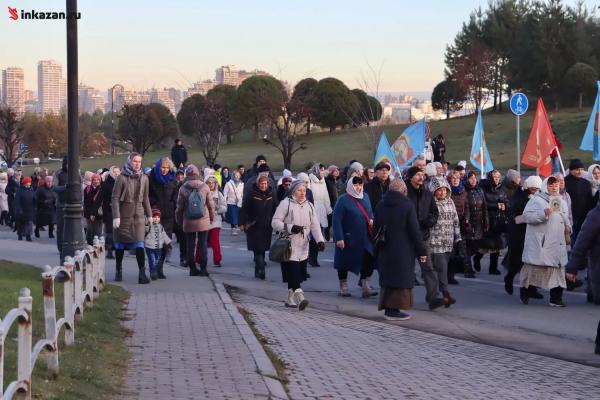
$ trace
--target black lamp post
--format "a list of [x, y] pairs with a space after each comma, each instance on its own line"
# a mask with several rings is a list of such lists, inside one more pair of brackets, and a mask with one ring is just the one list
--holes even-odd
[[[67, 17], [67, 100], [68, 122], [68, 179], [66, 189], [66, 203], [64, 207], [64, 220], [62, 252], [60, 256], [62, 261], [67, 256], [74, 256], [75, 252], [84, 248], [85, 244], [84, 239], [82, 220], [82, 189], [79, 171], [79, 142], [78, 119], [78, 51], [77, 18]], [[66, 6], [67, 16], [75, 16], [77, 12], [77, 0], [66, 0]]]

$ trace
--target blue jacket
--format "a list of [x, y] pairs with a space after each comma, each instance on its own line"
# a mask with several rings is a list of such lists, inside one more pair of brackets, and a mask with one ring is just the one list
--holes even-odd
[[368, 195], [365, 193], [363, 199], [356, 199], [346, 194], [339, 197], [334, 209], [332, 222], [333, 226], [333, 234], [334, 242], [344, 239], [345, 245], [344, 250], [339, 249], [336, 245], [334, 257], [334, 268], [340, 271], [350, 271], [357, 274], [362, 270], [363, 258], [365, 251], [373, 255], [373, 245], [368, 234], [367, 221], [364, 215], [356, 204], [355, 200], [358, 200], [368, 215], [369, 219], [373, 219], [373, 213]]

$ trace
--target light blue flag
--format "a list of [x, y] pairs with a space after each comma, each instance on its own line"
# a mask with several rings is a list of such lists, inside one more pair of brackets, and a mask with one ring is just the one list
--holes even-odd
[[392, 151], [395, 157], [396, 162], [398, 166], [398, 170], [402, 169], [410, 165], [414, 160], [418, 156], [424, 152], [428, 126], [424, 118], [407, 127], [394, 143], [392, 146]]
[[397, 168], [397, 164], [395, 158], [388, 141], [385, 132], [382, 132], [380, 138], [379, 142], [375, 156], [374, 163], [375, 167], [379, 162], [387, 162], [395, 171]]
[[597, 161], [600, 160], [599, 126], [600, 124], [600, 81], [597, 81], [598, 90], [594, 105], [580, 146], [580, 150], [593, 152], [593, 159]]
[[[478, 114], [472, 140], [472, 147], [470, 155], [470, 161], [473, 166], [483, 172], [484, 174], [493, 170], [493, 165], [486, 143], [485, 134], [482, 119], [481, 110], [478, 110]], [[482, 164], [482, 148], [483, 150], [483, 167]]]

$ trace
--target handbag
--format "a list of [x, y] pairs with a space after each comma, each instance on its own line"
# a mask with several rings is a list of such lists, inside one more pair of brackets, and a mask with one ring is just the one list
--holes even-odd
[[367, 228], [369, 237], [372, 238], [375, 236], [375, 232], [373, 231], [373, 227], [371, 226], [369, 217], [365, 209], [364, 208], [356, 198], [352, 197], [352, 198], [355, 202], [357, 206], [365, 218], [367, 223]]
[[384, 247], [386, 239], [386, 225], [382, 225], [375, 235], [374, 237], [374, 241], [375, 247], [379, 249], [380, 248]]
[[[281, 263], [286, 262], [290, 260], [292, 251], [290, 235], [286, 232], [284, 227], [284, 232], [279, 232], [278, 236], [274, 243], [271, 246], [269, 252], [269, 260], [273, 262]], [[285, 221], [289, 213], [290, 204], [288, 199], [288, 208], [285, 216], [283, 220]]]

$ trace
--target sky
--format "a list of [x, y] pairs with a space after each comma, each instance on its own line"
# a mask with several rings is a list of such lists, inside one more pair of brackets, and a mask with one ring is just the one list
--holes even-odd
[[[486, 7], [487, 0], [358, 0], [231, 0], [227, 1], [197, 0], [142, 1], [138, 0], [79, 0], [81, 18], [78, 22], [79, 36], [79, 81], [102, 90], [119, 83], [129, 88], [173, 87], [184, 90], [198, 80], [213, 79], [215, 69], [222, 65], [233, 64], [245, 70], [261, 69], [293, 84], [306, 77], [322, 78], [332, 76], [340, 79], [352, 88], [359, 87], [372, 92], [429, 92], [443, 77], [443, 52], [475, 7]], [[66, 76], [66, 48], [65, 21], [13, 20], [8, 18], [8, 6], [26, 10], [47, 11], [64, 11], [65, 1], [45, 0], [0, 0], [0, 70], [13, 65], [24, 68], [26, 89], [37, 90], [37, 60], [54, 59], [63, 64], [63, 76]]]

